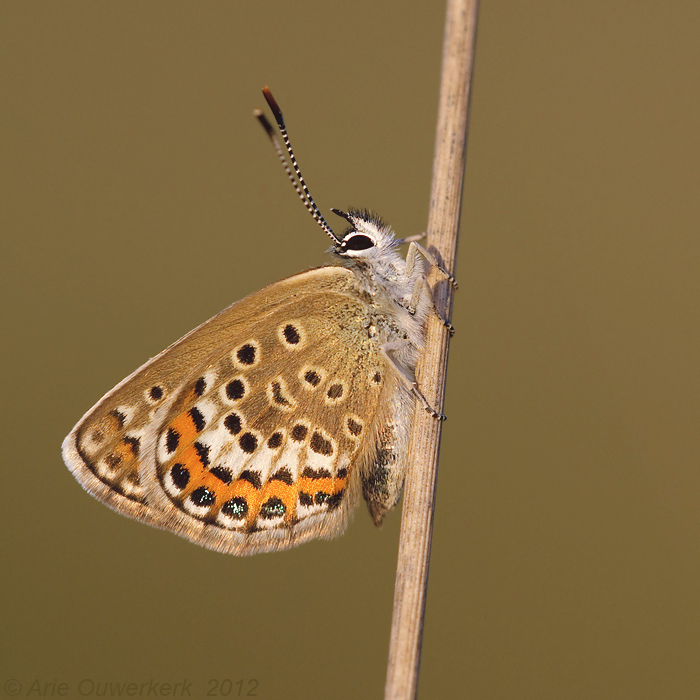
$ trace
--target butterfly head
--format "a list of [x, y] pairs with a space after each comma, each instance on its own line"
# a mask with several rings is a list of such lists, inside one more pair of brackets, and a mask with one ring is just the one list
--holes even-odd
[[337, 209], [332, 209], [333, 213], [349, 222], [349, 227], [336, 239], [331, 252], [345, 259], [370, 259], [378, 255], [379, 256], [396, 248], [397, 242], [392, 231], [382, 220], [379, 216], [366, 210], [360, 210], [350, 209], [347, 213]]

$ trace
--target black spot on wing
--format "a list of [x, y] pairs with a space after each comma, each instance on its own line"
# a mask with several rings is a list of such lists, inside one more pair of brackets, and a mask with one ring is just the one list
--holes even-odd
[[267, 446], [271, 449], [277, 449], [282, 443], [282, 434], [279, 432], [275, 432], [268, 438], [267, 442]]
[[185, 489], [189, 482], [190, 478], [189, 470], [186, 469], [183, 464], [177, 463], [173, 465], [170, 471], [171, 478], [175, 486], [180, 490]]
[[344, 496], [345, 490], [343, 489], [329, 497], [326, 502], [329, 511], [337, 509], [341, 503]]
[[356, 421], [352, 418], [348, 418], [347, 421], [348, 430], [352, 435], [357, 436], [362, 432], [362, 425]]
[[239, 445], [244, 452], [251, 454], [257, 449], [258, 444], [258, 440], [256, 436], [250, 432], [246, 432], [239, 437]]
[[190, 499], [195, 506], [209, 506], [213, 504], [215, 500], [215, 494], [207, 488], [202, 486], [194, 490], [190, 495]]
[[117, 420], [119, 430], [123, 429], [126, 421], [126, 415], [114, 408], [109, 414]]
[[251, 365], [255, 363], [256, 357], [256, 349], [254, 345], [248, 343], [239, 348], [236, 354], [239, 362], [244, 365]]
[[269, 481], [280, 481], [288, 485], [294, 484], [291, 472], [286, 468], [282, 468], [270, 477]]
[[204, 417], [202, 413], [197, 407], [192, 407], [188, 413], [197, 432], [201, 432], [205, 426], [205, 421]]
[[115, 453], [111, 453], [106, 455], [104, 459], [107, 464], [111, 469], [115, 469], [121, 465], [123, 460], [121, 456]]
[[314, 479], [319, 479], [330, 478], [331, 474], [328, 470], [323, 468], [315, 470], [310, 467], [305, 467], [303, 471], [301, 476], [305, 478]]
[[321, 379], [320, 375], [316, 371], [310, 370], [304, 374], [304, 378], [306, 382], [315, 387], [320, 383]]
[[245, 470], [237, 477], [241, 480], [247, 481], [249, 483], [258, 491], [261, 487], [261, 478], [259, 473], [254, 471], [249, 470]]
[[171, 427], [168, 429], [166, 437], [166, 448], [168, 453], [170, 454], [174, 453], [177, 449], [179, 444], [180, 436], [178, 431]]
[[308, 433], [308, 427], [302, 424], [298, 424], [293, 427], [291, 432], [291, 436], [294, 441], [299, 442], [303, 441]]
[[263, 503], [260, 509], [260, 517], [264, 519], [272, 519], [285, 515], [286, 508], [282, 500], [277, 497], [273, 496]]
[[333, 447], [331, 441], [322, 436], [317, 430], [313, 434], [309, 444], [311, 450], [317, 453], [325, 456], [329, 456], [333, 454]]
[[283, 330], [283, 334], [285, 339], [287, 343], [291, 345], [295, 345], [299, 343], [301, 338], [298, 330], [293, 324], [287, 324]]
[[248, 505], [247, 500], [243, 497], [234, 497], [228, 501], [223, 505], [221, 510], [225, 515], [234, 519], [244, 519], [248, 512]]
[[224, 420], [224, 425], [227, 429], [232, 435], [236, 435], [240, 433], [242, 429], [241, 418], [235, 413], [230, 413]]
[[211, 474], [221, 481], [226, 484], [230, 484], [233, 479], [233, 475], [230, 469], [226, 467], [220, 466], [216, 466], [209, 470]]
[[136, 437], [132, 436], [125, 436], [122, 441], [126, 445], [130, 448], [131, 451], [134, 456], [138, 456], [140, 447], [140, 439]]
[[226, 385], [226, 394], [229, 400], [239, 400], [244, 396], [245, 392], [245, 386], [242, 380], [238, 379], [234, 379]]
[[337, 383], [330, 386], [327, 392], [327, 396], [331, 399], [335, 399], [340, 398], [343, 394], [343, 386]]
[[292, 405], [290, 401], [283, 395], [282, 390], [281, 383], [278, 381], [273, 381], [271, 385], [273, 401], [277, 404], [283, 406], [288, 407]]
[[200, 461], [204, 467], [208, 466], [210, 461], [209, 458], [210, 446], [207, 445], [196, 440], [193, 445], [198, 455]]

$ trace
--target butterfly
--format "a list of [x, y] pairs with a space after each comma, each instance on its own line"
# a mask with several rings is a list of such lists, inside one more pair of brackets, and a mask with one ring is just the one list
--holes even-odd
[[[273, 284], [229, 306], [140, 367], [108, 393], [81, 418], [62, 444], [65, 463], [85, 490], [117, 512], [174, 533], [213, 550], [239, 555], [289, 548], [316, 537], [329, 538], [342, 533], [361, 493], [377, 526], [400, 498], [408, 462], [409, 431], [416, 401], [436, 419], [444, 418], [429, 405], [416, 383], [415, 367], [425, 343], [427, 319], [434, 313], [452, 333], [452, 328], [436, 309], [425, 275], [424, 259], [456, 287], [454, 279], [417, 241], [420, 236], [400, 240], [378, 216], [365, 210], [331, 210], [346, 222], [344, 233], [337, 235], [324, 219], [309, 192], [294, 155], [281, 110], [267, 87], [262, 92], [275, 118], [285, 149], [262, 111], [256, 111], [300, 199], [333, 243], [329, 251], [336, 264], [308, 270]], [[399, 244], [410, 243], [405, 261], [398, 253]]]

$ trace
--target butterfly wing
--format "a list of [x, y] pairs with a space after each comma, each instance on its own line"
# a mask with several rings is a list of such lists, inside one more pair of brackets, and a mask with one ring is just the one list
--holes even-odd
[[375, 461], [381, 423], [387, 420], [378, 407], [392, 404], [383, 392], [396, 392], [396, 384], [370, 332], [369, 310], [354, 286], [354, 272], [338, 267], [325, 267], [302, 273], [267, 287], [228, 308], [159, 354], [116, 387], [82, 418], [64, 442], [64, 460], [85, 489], [109, 506], [126, 515], [175, 532], [199, 544], [224, 552], [243, 554], [286, 548], [314, 537], [330, 537], [341, 533], [359, 496], [361, 472]]

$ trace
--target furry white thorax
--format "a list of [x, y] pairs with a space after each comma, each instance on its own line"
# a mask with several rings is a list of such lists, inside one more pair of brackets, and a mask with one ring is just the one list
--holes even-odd
[[384, 343], [405, 338], [411, 345], [395, 355], [403, 363], [413, 364], [417, 355], [423, 348], [425, 340], [425, 325], [432, 306], [427, 294], [421, 293], [412, 314], [409, 310], [410, 303], [417, 281], [425, 274], [423, 259], [416, 258], [410, 271], [405, 260], [400, 255], [398, 249], [400, 244], [391, 228], [371, 213], [351, 211], [347, 215], [352, 225], [342, 237], [341, 241], [347, 241], [358, 233], [372, 240], [373, 246], [360, 250], [344, 250], [341, 244], [334, 245], [328, 251], [339, 263], [355, 273], [360, 289], [365, 295], [379, 323], [379, 342]]

